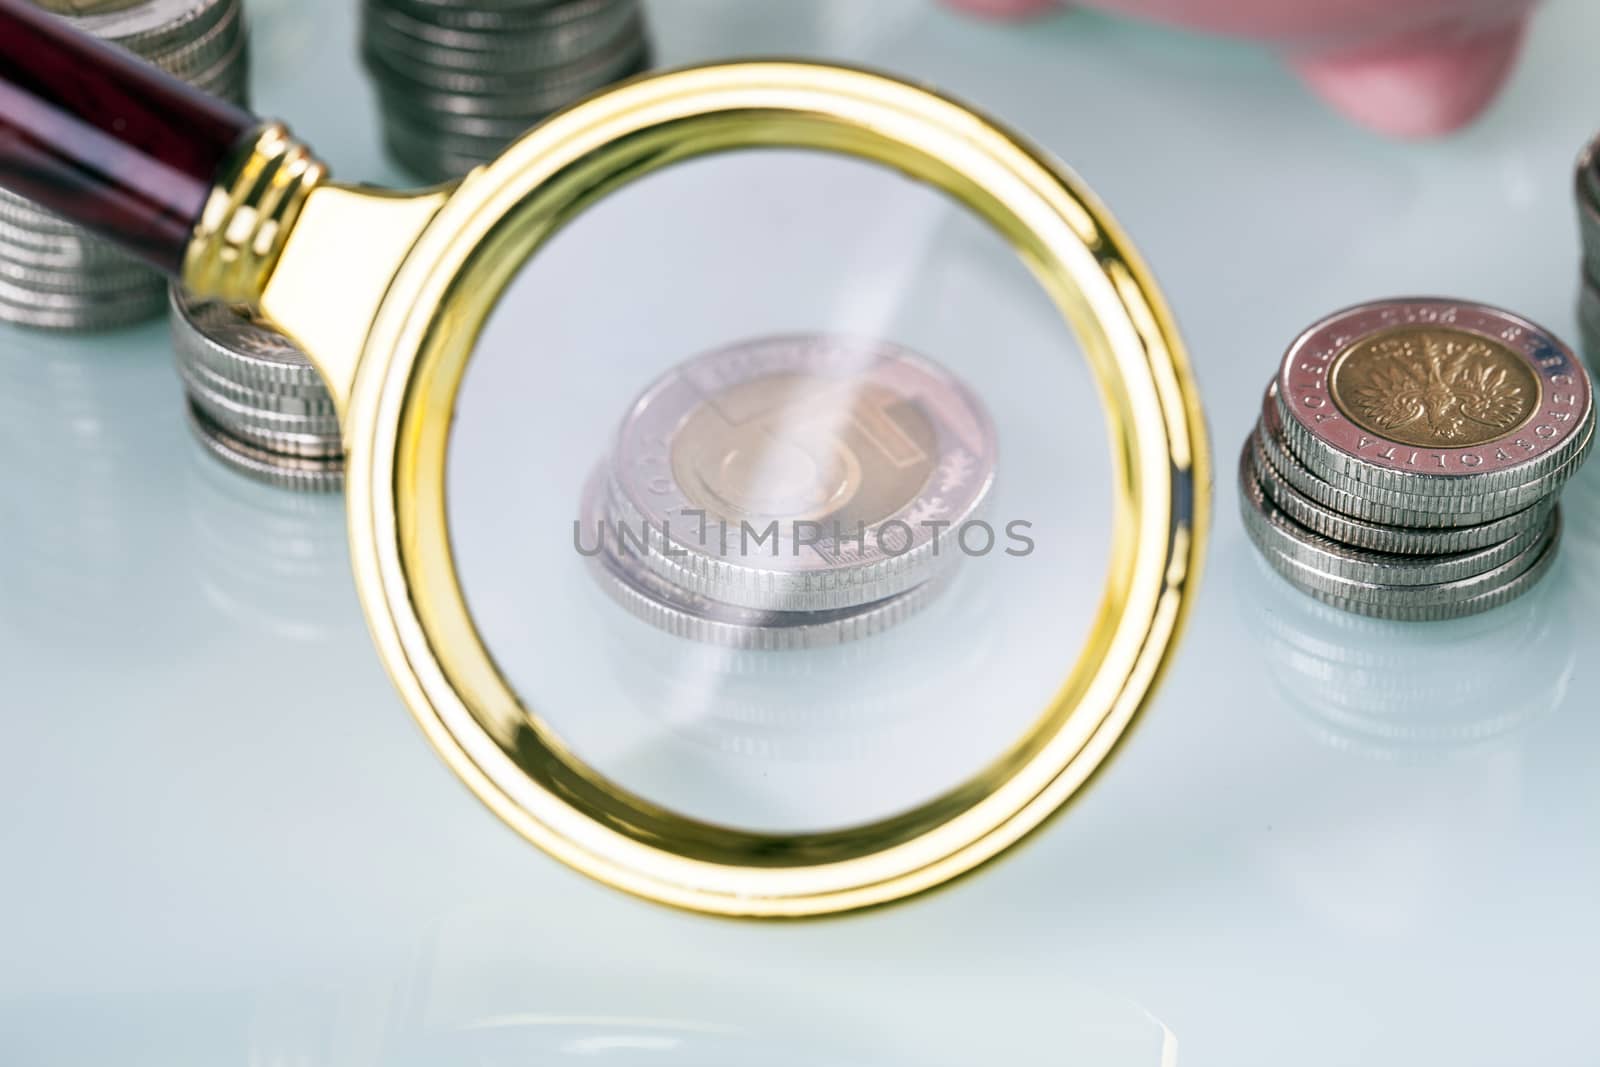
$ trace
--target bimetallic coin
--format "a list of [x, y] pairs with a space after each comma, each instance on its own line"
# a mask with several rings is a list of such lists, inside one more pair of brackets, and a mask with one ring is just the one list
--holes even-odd
[[1339, 488], [1404, 494], [1407, 500], [1436, 499], [1472, 511], [1495, 510], [1492, 494], [1530, 488], [1584, 454], [1592, 440], [1594, 413], [1588, 372], [1559, 340], [1527, 320], [1494, 308], [1439, 299], [1409, 299], [1366, 304], [1340, 312], [1311, 327], [1287, 351], [1278, 380], [1284, 439], [1306, 467]]
[[1543, 535], [1545, 523], [1497, 543], [1465, 552], [1424, 556], [1395, 554], [1350, 547], [1300, 525], [1278, 508], [1257, 478], [1254, 467], [1254, 450], [1248, 442], [1240, 457], [1238, 474], [1240, 490], [1249, 505], [1242, 509], [1253, 541], [1273, 552], [1328, 577], [1385, 586], [1436, 586], [1485, 574], [1515, 557]]
[[581, 511], [583, 538], [593, 538], [589, 560], [597, 581], [614, 600], [637, 617], [668, 633], [711, 644], [749, 650], [794, 650], [836, 645], [882, 632], [926, 607], [944, 586], [940, 577], [890, 597], [844, 609], [813, 611], [761, 610], [718, 602], [677, 585], [654, 572], [625, 541], [620, 544], [609, 535], [613, 528], [605, 499], [608, 474], [598, 470], [585, 489]]
[[1501, 569], [1509, 578], [1502, 576], [1498, 583], [1481, 582], [1477, 591], [1456, 600], [1435, 604], [1399, 603], [1333, 594], [1320, 587], [1307, 587], [1299, 584], [1298, 572], [1283, 567], [1269, 557], [1267, 561], [1278, 573], [1319, 601], [1344, 611], [1392, 621], [1409, 622], [1443, 621], [1462, 618], [1493, 610], [1518, 598], [1532, 588], [1546, 575], [1556, 559], [1560, 536], [1559, 511], [1552, 536], [1528, 552], [1532, 562], [1515, 560]]
[[921, 356], [888, 342], [824, 334], [798, 334], [750, 341], [700, 355], [674, 369], [643, 392], [619, 429], [611, 461], [612, 509], [618, 521], [646, 534], [645, 564], [675, 585], [722, 602], [760, 609], [806, 611], [841, 608], [882, 600], [920, 584], [959, 556], [947, 533], [976, 518], [993, 484], [997, 445], [988, 414], [959, 381]]
[[1462, 578], [1421, 585], [1377, 582], [1335, 574], [1283, 547], [1281, 535], [1299, 532], [1252, 480], [1241, 486], [1241, 511], [1249, 537], [1273, 569], [1307, 594], [1341, 609], [1388, 619], [1416, 621], [1459, 617], [1496, 607], [1530, 588], [1548, 570], [1560, 537], [1559, 509], [1553, 512], [1544, 529], [1521, 546], [1516, 554], [1492, 569]]
[[1435, 529], [1386, 525], [1346, 515], [1322, 504], [1296, 489], [1272, 464], [1262, 439], [1264, 431], [1258, 427], [1246, 443], [1255, 477], [1275, 505], [1299, 525], [1342, 544], [1371, 551], [1402, 555], [1438, 555], [1468, 552], [1499, 543], [1542, 526], [1556, 504], [1554, 496], [1504, 518], [1473, 526]]
[[1305, 466], [1289, 449], [1284, 439], [1277, 395], [1277, 383], [1273, 381], [1264, 398], [1259, 428], [1259, 440], [1272, 468], [1299, 492], [1333, 511], [1370, 522], [1393, 526], [1438, 529], [1478, 525], [1498, 519], [1519, 509], [1496, 513], [1475, 512], [1459, 513], [1427, 503], [1410, 506], [1396, 506], [1374, 503], [1358, 493], [1329, 483]]

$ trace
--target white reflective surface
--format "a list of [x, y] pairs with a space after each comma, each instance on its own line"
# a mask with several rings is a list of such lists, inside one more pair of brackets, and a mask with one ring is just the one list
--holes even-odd
[[[676, 0], [656, 5], [665, 59], [795, 51], [871, 62], [936, 82], [1002, 115], [1068, 159], [1114, 207], [1162, 278], [1195, 355], [1218, 451], [1217, 524], [1207, 583], [1174, 671], [1119, 758], [1069, 813], [1009, 859], [925, 900], [837, 922], [759, 927], [679, 915], [600, 889], [529, 848], [483, 810], [429, 751], [376, 666], [347, 575], [340, 508], [230, 481], [195, 455], [183, 428], [162, 325], [88, 342], [1, 332], [0, 667], [8, 726], [0, 771], [0, 1061], [9, 1064], [458, 1064], [463, 1062], [1260, 1064], [1589, 1063], [1600, 936], [1600, 783], [1595, 650], [1600, 641], [1600, 467], [1568, 492], [1569, 538], [1553, 576], [1519, 605], [1447, 627], [1379, 627], [1325, 613], [1262, 573], [1235, 518], [1231, 466], [1282, 345], [1326, 310], [1371, 297], [1436, 291], [1504, 304], [1573, 337], [1577, 252], [1567, 167], [1600, 116], [1591, 52], [1600, 16], [1575, 0], [1549, 4], [1510, 91], [1480, 127], [1436, 146], [1388, 145], [1340, 124], [1256, 52], [1072, 16], [1024, 31], [972, 25], [913, 3], [750, 4]], [[378, 161], [344, 5], [258, 4], [260, 100], [352, 177], [399, 178]]]

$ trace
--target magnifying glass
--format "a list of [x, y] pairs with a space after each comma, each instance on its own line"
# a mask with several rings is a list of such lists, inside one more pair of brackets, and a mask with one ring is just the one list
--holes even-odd
[[[357, 586], [382, 662], [432, 744], [481, 800], [522, 836], [590, 877], [658, 902], [732, 916], [808, 916], [885, 903], [931, 888], [982, 864], [1041, 825], [1090, 778], [1134, 721], [1171, 656], [1194, 593], [1206, 532], [1210, 470], [1199, 400], [1166, 305], [1124, 234], [1078, 179], [1015, 134], [941, 95], [873, 72], [800, 62], [738, 62], [667, 72], [628, 82], [558, 113], [456, 185], [407, 194], [339, 184], [289, 132], [191, 90], [13, 0], [0, 0], [0, 184], [113, 239], [169, 272], [197, 297], [246, 304], [307, 351], [337, 401], [348, 454], [346, 501]], [[628, 526], [637, 539], [597, 554], [593, 533]], [[755, 534], [755, 550], [718, 541]]]

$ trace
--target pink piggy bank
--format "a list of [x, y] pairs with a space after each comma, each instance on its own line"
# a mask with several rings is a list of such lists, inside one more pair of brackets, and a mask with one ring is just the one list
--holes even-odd
[[[1402, 137], [1434, 136], [1457, 129], [1477, 116], [1495, 96], [1513, 66], [1528, 15], [1537, 0], [1078, 0], [1083, 6], [1202, 31], [1255, 39], [1280, 47], [1297, 73], [1315, 92], [1342, 113], [1374, 129]], [[995, 16], [1022, 17], [1059, 8], [1059, 0], [950, 0], [958, 7]]]

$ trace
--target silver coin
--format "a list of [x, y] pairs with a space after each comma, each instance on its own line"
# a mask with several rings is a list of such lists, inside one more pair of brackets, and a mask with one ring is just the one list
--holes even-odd
[[1600, 363], [1600, 291], [1593, 282], [1585, 278], [1580, 286], [1579, 306], [1578, 313], [1581, 345], [1585, 359], [1591, 369], [1591, 375]]
[[229, 3], [226, 7], [223, 17], [198, 36], [173, 42], [170, 47], [158, 50], [139, 50], [138, 54], [174, 76], [188, 81], [203, 77], [209, 71], [227, 62], [238, 62], [246, 46], [247, 36], [243, 12], [238, 3]]
[[1328, 572], [1319, 562], [1309, 562], [1301, 553], [1286, 550], [1278, 533], [1301, 532], [1283, 529], [1290, 521], [1270, 503], [1252, 479], [1253, 492], [1249, 486], [1242, 486], [1240, 506], [1249, 538], [1274, 569], [1304, 591], [1333, 606], [1388, 618], [1430, 619], [1454, 617], [1501, 604], [1506, 590], [1525, 587], [1518, 581], [1538, 566], [1560, 535], [1559, 509], [1553, 512], [1544, 529], [1518, 547], [1519, 551], [1492, 569], [1456, 579], [1427, 584], [1405, 584], [1371, 581]]
[[1580, 285], [1579, 308], [1578, 314], [1580, 325], [1588, 334], [1600, 334], [1600, 285], [1585, 276]]
[[1542, 525], [1555, 505], [1555, 496], [1504, 518], [1474, 526], [1432, 529], [1390, 526], [1345, 515], [1304, 495], [1277, 471], [1268, 457], [1259, 427], [1247, 440], [1246, 448], [1251, 458], [1253, 474], [1274, 504], [1296, 523], [1336, 542], [1370, 551], [1402, 555], [1440, 555], [1468, 552], [1502, 542]]
[[437, 27], [487, 31], [516, 31], [530, 26], [547, 27], [564, 19], [581, 19], [594, 16], [599, 11], [618, 6], [637, 6], [636, 0], [477, 0], [469, 5], [456, 0], [382, 0], [386, 5]]
[[159, 314], [163, 303], [162, 285], [158, 285], [147, 291], [135, 289], [122, 291], [113, 299], [91, 294], [67, 294], [27, 289], [0, 278], [0, 321], [44, 329], [95, 331], [115, 328], [145, 321]]
[[1594, 413], [1589, 377], [1582, 365], [1557, 338], [1525, 319], [1488, 306], [1431, 298], [1381, 301], [1340, 311], [1309, 328], [1287, 351], [1278, 379], [1285, 440], [1304, 464], [1332, 484], [1404, 493], [1411, 498], [1475, 498], [1532, 485], [1579, 454], [1592, 440]]
[[391, 158], [417, 179], [427, 183], [442, 183], [461, 178], [488, 162], [488, 158], [447, 153], [417, 142], [409, 135], [403, 132], [398, 133], [386, 124], [384, 130], [384, 146]]
[[1600, 135], [1587, 144], [1581, 153], [1576, 168], [1575, 193], [1580, 204], [1589, 204], [1600, 205]]
[[578, 84], [547, 84], [491, 93], [471, 92], [434, 88], [388, 75], [381, 65], [368, 65], [385, 106], [398, 105], [408, 110], [441, 115], [459, 114], [491, 119], [530, 121], [572, 104], [588, 95], [647, 70], [652, 62], [651, 50], [647, 42], [616, 69], [607, 71], [606, 75]]
[[1253, 542], [1331, 579], [1345, 580], [1382, 586], [1437, 586], [1461, 581], [1489, 572], [1514, 558], [1543, 535], [1544, 526], [1521, 532], [1506, 540], [1466, 552], [1436, 555], [1404, 555], [1378, 552], [1348, 546], [1300, 525], [1279, 508], [1255, 475], [1253, 449], [1248, 443], [1239, 458], [1238, 483], [1244, 505], [1242, 511]]
[[530, 70], [455, 70], [408, 62], [402, 57], [392, 56], [366, 42], [361, 53], [370, 70], [392, 86], [413, 87], [425, 92], [514, 99], [539, 102], [564, 95], [573, 97], [591, 92], [636, 70], [649, 46], [642, 23], [633, 31], [619, 36], [614, 42], [564, 65]]
[[[114, 328], [151, 318], [159, 312], [164, 284], [157, 272], [113, 250], [111, 245], [12, 193], [0, 193], [0, 319], [43, 328], [95, 330]], [[39, 5], [65, 19], [76, 28], [123, 48], [203, 88], [236, 98], [242, 94], [235, 84], [246, 57], [244, 21], [238, 0], [51, 0]]]
[[211, 387], [186, 364], [178, 362], [177, 370], [192, 399], [207, 412], [208, 416], [225, 428], [249, 428], [262, 433], [296, 435], [334, 439], [342, 433], [337, 417], [286, 413], [276, 410], [276, 398], [253, 397], [247, 400], [237, 399]]
[[602, 469], [589, 480], [582, 503], [582, 525], [596, 535], [598, 551], [588, 560], [603, 589], [630, 613], [664, 631], [698, 641], [735, 648], [778, 651], [825, 647], [870, 636], [888, 629], [924, 608], [944, 588], [941, 577], [883, 599], [843, 609], [815, 611], [781, 611], [756, 609], [719, 602], [686, 589], [658, 575], [630, 550], [607, 542], [602, 532], [607, 527], [606, 484], [610, 478]]
[[[1491, 503], [1398, 497], [1399, 503], [1373, 500], [1364, 487], [1354, 489], [1332, 484], [1307, 467], [1289, 448], [1284, 438], [1276, 380], [1269, 387], [1263, 401], [1260, 440], [1273, 467], [1293, 487], [1316, 502], [1335, 511], [1370, 522], [1392, 526], [1434, 529], [1476, 526], [1502, 519], [1534, 506], [1552, 494], [1538, 484], [1527, 489], [1497, 495]], [[1554, 489], [1573, 473], [1586, 456], [1579, 453], [1566, 466], [1551, 473], [1545, 483]]]
[[1309, 595], [1325, 604], [1344, 611], [1392, 621], [1412, 622], [1441, 621], [1463, 618], [1493, 610], [1517, 599], [1537, 584], [1546, 575], [1556, 559], [1560, 535], [1559, 510], [1553, 536], [1537, 548], [1537, 554], [1523, 569], [1513, 572], [1511, 563], [1505, 568], [1512, 576], [1497, 585], [1486, 584], [1482, 590], [1457, 600], [1438, 604], [1414, 604], [1345, 597], [1317, 588], [1300, 586], [1296, 575], [1268, 560], [1275, 570]]
[[437, 27], [377, 0], [370, 0], [364, 7], [363, 36], [368, 45], [399, 60], [472, 72], [492, 72], [538, 70], [570, 64], [613, 43], [619, 36], [641, 34], [642, 26], [636, 5], [619, 5], [597, 11], [596, 16], [577, 20], [564, 20], [552, 25], [534, 25], [518, 30], [475, 31]]
[[77, 29], [141, 54], [160, 51], [203, 34], [238, 4], [238, 0], [134, 0], [130, 2], [83, 0], [51, 0], [43, 6], [71, 22]]
[[1579, 169], [1576, 200], [1580, 239], [1585, 276], [1591, 279], [1600, 277], [1600, 204], [1589, 189], [1586, 171]]
[[255, 446], [230, 433], [192, 404], [187, 404], [186, 410], [190, 427], [195, 437], [208, 453], [228, 466], [255, 479], [278, 487], [307, 492], [338, 492], [343, 486], [343, 459], [334, 457], [314, 458], [280, 454]]
[[0, 221], [38, 234], [80, 239], [95, 239], [84, 230], [64, 220], [23, 197], [4, 189], [0, 189]]
[[461, 154], [465, 151], [474, 154], [492, 144], [496, 152], [519, 137], [537, 123], [538, 118], [486, 118], [455, 113], [430, 111], [413, 101], [385, 96], [385, 122], [400, 127], [400, 136], [421, 140], [430, 140], [441, 137]]
[[192, 393], [187, 393], [192, 406], [203, 413], [232, 438], [277, 455], [318, 459], [339, 459], [345, 455], [342, 438], [337, 434], [303, 433], [262, 429], [253, 426], [218, 420], [210, 408]]
[[115, 271], [145, 266], [141, 262], [108, 242], [92, 236], [81, 230], [63, 233], [8, 221], [0, 210], [0, 249], [20, 262], [92, 270]]
[[12, 249], [0, 247], [0, 278], [23, 290], [47, 294], [58, 294], [96, 300], [103, 299], [115, 301], [124, 294], [132, 292], [144, 294], [165, 284], [159, 273], [152, 268], [134, 263], [115, 269], [95, 269], [66, 267], [24, 260]]
[[287, 337], [224, 303], [194, 301], [179, 286], [171, 287], [168, 297], [175, 345], [184, 347], [184, 356], [209, 368], [222, 376], [247, 387], [266, 389], [271, 384], [307, 390], [314, 395], [327, 390], [324, 381], [309, 360]]
[[799, 334], [748, 341], [696, 356], [656, 381], [633, 404], [618, 431], [611, 462], [615, 517], [648, 537], [647, 565], [674, 584], [719, 601], [759, 609], [802, 611], [841, 608], [884, 599], [920, 584], [959, 556], [949, 533], [977, 516], [993, 485], [997, 449], [993, 427], [983, 406], [958, 380], [922, 357], [889, 342], [825, 334]]
[[180, 353], [181, 374], [185, 379], [195, 381], [208, 393], [219, 396], [244, 407], [263, 411], [293, 419], [315, 419], [322, 423], [336, 423], [337, 411], [330, 395], [310, 396], [289, 392], [285, 390], [259, 390], [246, 387], [223, 377], [202, 364], [184, 360]]
[[232, 45], [230, 51], [219, 58], [208, 67], [197, 71], [184, 79], [193, 87], [211, 95], [234, 101], [247, 98], [249, 66], [248, 38], [241, 36]]

